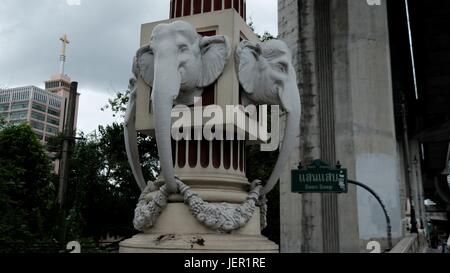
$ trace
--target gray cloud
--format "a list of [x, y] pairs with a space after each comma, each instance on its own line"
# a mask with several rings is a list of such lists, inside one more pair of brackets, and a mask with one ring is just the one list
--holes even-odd
[[[60, 37], [66, 32], [71, 42], [68, 48], [68, 56], [66, 66], [66, 73], [79, 83], [80, 91], [83, 97], [79, 115], [79, 128], [86, 132], [96, 128], [96, 124], [105, 124], [114, 120], [98, 110], [114, 92], [126, 89], [131, 72], [131, 64], [132, 58], [139, 46], [140, 24], [167, 19], [169, 12], [169, 0], [81, 0], [81, 6], [69, 6], [65, 0], [0, 0], [0, 87], [13, 87], [25, 85], [35, 85], [43, 88], [43, 82], [58, 72], [59, 67]], [[277, 0], [248, 0], [248, 16], [252, 18], [257, 32], [261, 33], [267, 30], [276, 35], [277, 25]]]
[[134, 0], [131, 5], [130, 1], [92, 0], [82, 0], [80, 6], [68, 6], [65, 0], [42, 0], [36, 1], [14, 0], [2, 0], [2, 6], [0, 10], [0, 29], [0, 83], [4, 85], [20, 85], [34, 83], [40, 84], [52, 74], [58, 72], [58, 63], [60, 46], [59, 37], [66, 33], [71, 41], [68, 51], [67, 67], [66, 72], [80, 82], [80, 88], [100, 90], [106, 91], [114, 88], [119, 90], [125, 88], [129, 76], [132, 57], [139, 44], [139, 27], [141, 23], [166, 18], [168, 14], [168, 0], [162, 1]]

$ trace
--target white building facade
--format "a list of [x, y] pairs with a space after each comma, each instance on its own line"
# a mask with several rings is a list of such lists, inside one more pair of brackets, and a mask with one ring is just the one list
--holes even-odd
[[34, 86], [25, 86], [27, 87], [22, 87], [0, 90], [0, 117], [4, 119], [6, 122], [15, 124], [20, 123], [28, 123], [36, 134], [39, 140], [46, 142], [50, 137], [55, 136], [60, 132], [62, 132], [64, 121], [63, 97], [52, 93]]
[[[66, 122], [70, 91], [71, 78], [66, 75], [53, 75], [51, 79], [45, 82], [45, 90], [34, 86], [29, 86], [6, 89], [0, 89], [0, 118], [9, 123], [17, 124], [18, 123], [28, 123], [41, 141], [46, 142], [52, 137], [62, 133], [65, 127]], [[77, 97], [74, 127], [76, 128], [78, 112], [79, 93]]]

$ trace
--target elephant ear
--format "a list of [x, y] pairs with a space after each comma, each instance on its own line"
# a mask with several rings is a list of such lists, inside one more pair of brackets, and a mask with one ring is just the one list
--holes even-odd
[[248, 41], [243, 41], [238, 47], [236, 51], [236, 63], [238, 75], [239, 80], [246, 93], [250, 95], [254, 93], [258, 84], [260, 70], [259, 66], [259, 62], [262, 57], [262, 50], [259, 44], [254, 44]]
[[227, 37], [219, 35], [220, 36], [202, 37], [200, 44], [200, 48], [202, 57], [202, 76], [199, 80], [198, 87], [203, 88], [208, 86], [215, 82], [220, 76], [223, 72], [231, 53], [231, 48], [230, 43]]
[[152, 50], [148, 44], [138, 50], [135, 57], [133, 65], [133, 72], [136, 78], [142, 78], [145, 83], [151, 87], [153, 86], [154, 74], [154, 55]]

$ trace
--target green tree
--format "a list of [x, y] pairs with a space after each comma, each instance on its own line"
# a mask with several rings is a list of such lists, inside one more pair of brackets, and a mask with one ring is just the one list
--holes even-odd
[[[135, 182], [129, 165], [125, 149], [123, 124], [115, 123], [106, 126], [100, 126], [96, 132], [85, 137], [81, 132], [80, 139], [75, 143], [72, 153], [70, 164], [71, 170], [67, 193], [67, 230], [68, 240], [80, 240], [84, 238], [91, 238], [97, 240], [108, 234], [127, 237], [135, 233], [132, 223], [135, 207], [141, 191]], [[151, 138], [140, 136], [138, 142], [144, 177], [149, 181], [155, 180], [155, 176], [158, 172], [158, 161], [156, 143]], [[49, 140], [48, 148], [60, 148], [61, 137]], [[54, 154], [59, 155], [59, 149], [53, 149]]]
[[113, 113], [113, 117], [115, 117], [119, 115], [124, 118], [124, 114], [126, 111], [126, 107], [129, 100], [129, 96], [131, 92], [130, 90], [126, 90], [125, 92], [116, 92], [115, 97], [111, 99], [108, 100], [108, 104], [104, 106], [101, 110], [103, 111], [110, 108]]
[[51, 163], [42, 145], [29, 125], [23, 124], [19, 125], [3, 125], [0, 130], [0, 244], [5, 244], [13, 242], [31, 244], [36, 242], [49, 241], [53, 239], [56, 194], [55, 179], [51, 172]]
[[263, 35], [261, 35], [255, 32], [255, 30], [254, 22], [253, 21], [251, 17], [248, 25], [250, 28], [262, 42], [269, 41], [267, 40], [278, 39], [272, 35], [272, 34], [267, 31], [265, 31]]

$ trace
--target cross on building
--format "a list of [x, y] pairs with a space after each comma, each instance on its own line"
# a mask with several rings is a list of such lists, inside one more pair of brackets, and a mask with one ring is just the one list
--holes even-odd
[[60, 40], [62, 43], [61, 53], [60, 58], [60, 74], [63, 75], [64, 75], [64, 69], [66, 58], [66, 53], [67, 45], [71, 43], [70, 42], [68, 39], [66, 33], [64, 36], [60, 38]]

